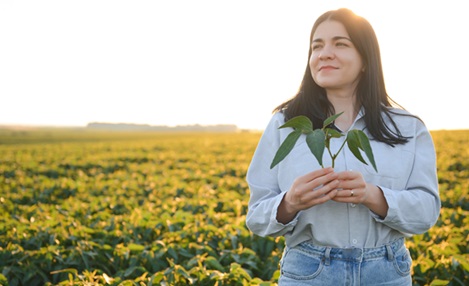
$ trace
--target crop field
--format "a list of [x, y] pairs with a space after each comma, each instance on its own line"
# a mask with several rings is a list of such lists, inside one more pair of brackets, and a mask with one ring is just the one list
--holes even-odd
[[[284, 245], [283, 238], [261, 238], [250, 233], [245, 225], [249, 191], [244, 177], [261, 133], [204, 133], [100, 132], [83, 129], [58, 129], [12, 130], [2, 129], [0, 133], [0, 285], [276, 285], [279, 274], [278, 265]], [[413, 285], [469, 285], [469, 130], [432, 132], [437, 151], [440, 191], [443, 207], [437, 225], [428, 232], [406, 240], [413, 259]]]

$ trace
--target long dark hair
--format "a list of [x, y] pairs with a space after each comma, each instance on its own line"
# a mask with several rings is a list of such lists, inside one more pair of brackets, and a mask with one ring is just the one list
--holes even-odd
[[[403, 136], [391, 116], [391, 110], [392, 104], [400, 106], [388, 96], [385, 86], [378, 40], [372, 27], [367, 20], [355, 14], [349, 9], [342, 8], [337, 10], [328, 11], [319, 17], [314, 24], [310, 36], [310, 44], [318, 25], [327, 20], [334, 20], [343, 24], [364, 63], [365, 69], [359, 81], [356, 92], [358, 104], [364, 107], [365, 111], [364, 120], [369, 133], [376, 140], [392, 146], [408, 142], [408, 137]], [[324, 120], [336, 112], [327, 97], [325, 89], [321, 87], [313, 80], [309, 64], [312, 51], [311, 44], [308, 55], [308, 63], [298, 92], [294, 97], [275, 108], [273, 112], [282, 111], [286, 121], [298, 115], [307, 116], [312, 120], [314, 128], [321, 128]], [[388, 118], [391, 126], [386, 125], [384, 115]]]

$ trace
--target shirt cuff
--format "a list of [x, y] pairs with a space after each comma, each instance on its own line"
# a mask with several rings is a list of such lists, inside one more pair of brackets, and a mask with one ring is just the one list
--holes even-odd
[[298, 220], [300, 212], [298, 212], [292, 220], [286, 224], [280, 223], [277, 219], [278, 210], [279, 206], [283, 199], [286, 193], [283, 193], [282, 195], [277, 198], [274, 204], [274, 212], [273, 210], [270, 220], [275, 223], [274, 224], [283, 229], [287, 228], [289, 232], [290, 231], [295, 227], [298, 222]]
[[391, 189], [385, 188], [381, 186], [378, 186], [382, 191], [388, 205], [388, 209], [386, 217], [382, 217], [370, 210], [370, 213], [373, 218], [378, 222], [384, 223], [388, 222], [392, 222], [397, 215], [397, 203], [393, 195], [393, 193]]

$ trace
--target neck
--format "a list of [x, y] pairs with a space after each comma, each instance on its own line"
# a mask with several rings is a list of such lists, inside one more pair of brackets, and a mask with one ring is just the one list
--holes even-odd
[[346, 131], [350, 128], [354, 121], [359, 111], [359, 107], [357, 103], [355, 94], [350, 95], [349, 93], [348, 95], [337, 93], [328, 93], [327, 97], [333, 106], [336, 113], [344, 112], [343, 114], [335, 120], [334, 124], [342, 131]]

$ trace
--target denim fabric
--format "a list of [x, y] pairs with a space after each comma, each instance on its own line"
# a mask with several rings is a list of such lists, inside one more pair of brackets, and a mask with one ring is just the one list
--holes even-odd
[[279, 281], [279, 286], [284, 286], [293, 285], [298, 286], [305, 285], [345, 285], [349, 286], [362, 285], [373, 285], [404, 286], [412, 284], [411, 273], [411, 269], [412, 261], [408, 250], [405, 246], [403, 237], [391, 243], [381, 247], [375, 248], [335, 248], [315, 246], [308, 242], [304, 242], [292, 248], [286, 247], [280, 264], [281, 274]]

